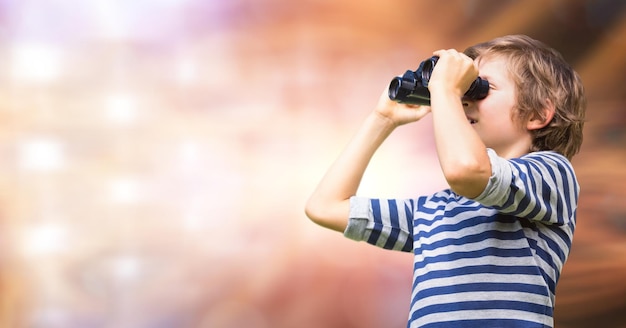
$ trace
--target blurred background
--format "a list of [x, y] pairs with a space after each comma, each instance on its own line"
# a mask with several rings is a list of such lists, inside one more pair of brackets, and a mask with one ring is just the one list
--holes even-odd
[[[427, 0], [423, 1], [323, 0], [286, 1], [272, 0], [19, 0], [0, 0], [0, 327], [134, 327], [145, 328], [194, 327], [228, 328], [353, 327], [361, 328], [404, 327], [408, 313], [412, 267], [412, 255], [385, 251], [354, 241], [310, 223], [303, 214], [304, 202], [336, 155], [372, 108], [392, 77], [414, 68], [437, 48], [463, 48], [505, 34], [527, 34], [557, 48], [580, 74], [587, 88], [588, 106], [584, 145], [573, 162], [582, 187], [575, 240], [557, 292], [556, 327], [626, 327], [626, 171], [621, 167], [626, 161], [626, 2], [615, 0]], [[394, 133], [375, 156], [359, 193], [367, 196], [410, 197], [445, 188], [434, 151], [430, 117]]]

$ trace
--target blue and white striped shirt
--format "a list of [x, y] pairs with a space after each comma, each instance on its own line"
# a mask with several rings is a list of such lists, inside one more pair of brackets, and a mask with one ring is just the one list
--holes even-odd
[[510, 160], [498, 157], [490, 148], [488, 152], [492, 166], [492, 175], [483, 193], [474, 199], [465, 198], [447, 190], [415, 199], [372, 199], [354, 196], [351, 200], [350, 220], [344, 235], [349, 238], [364, 241], [383, 248], [414, 252], [413, 285], [408, 327], [552, 327], [556, 285], [570, 249], [574, 231], [579, 188], [572, 166], [566, 158], [554, 152], [535, 152]]

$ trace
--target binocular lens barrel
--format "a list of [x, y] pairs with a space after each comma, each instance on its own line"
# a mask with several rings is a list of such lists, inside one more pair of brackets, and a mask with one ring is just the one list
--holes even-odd
[[[393, 78], [389, 86], [388, 95], [391, 100], [401, 103], [421, 105], [430, 105], [430, 93], [428, 89], [428, 83], [431, 77], [432, 71], [438, 60], [438, 56], [434, 56], [426, 60], [422, 61], [416, 71], [407, 70], [404, 75]], [[489, 90], [489, 85], [488, 81], [478, 77], [471, 85], [464, 96], [470, 99], [477, 100], [485, 98]]]
[[407, 90], [407, 88], [406, 87], [402, 88], [402, 78], [400, 77], [395, 77], [391, 82], [389, 88], [389, 96], [391, 100], [404, 97], [401, 94], [403, 90]]

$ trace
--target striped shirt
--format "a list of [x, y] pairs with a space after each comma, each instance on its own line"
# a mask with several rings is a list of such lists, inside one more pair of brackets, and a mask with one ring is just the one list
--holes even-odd
[[350, 220], [344, 233], [346, 237], [367, 242], [386, 249], [414, 252], [413, 282], [408, 327], [552, 327], [556, 285], [570, 249], [574, 231], [579, 188], [572, 166], [566, 158], [554, 152], [535, 152], [510, 160], [498, 157], [493, 150], [487, 149], [493, 170], [484, 192], [474, 199], [465, 198], [447, 190], [414, 199], [374, 199], [355, 197], [351, 198]]

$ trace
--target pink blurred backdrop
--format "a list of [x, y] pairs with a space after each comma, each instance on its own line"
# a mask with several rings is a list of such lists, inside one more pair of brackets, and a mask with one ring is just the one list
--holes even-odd
[[[499, 1], [362, 1], [351, 0], [283, 1], [115, 0], [0, 0], [0, 327], [253, 327], [257, 328], [308, 327], [404, 327], [409, 305], [412, 255], [379, 250], [315, 226], [304, 217], [303, 204], [316, 183], [373, 105], [392, 77], [412, 68], [438, 48], [460, 48], [504, 34], [525, 33], [558, 48], [581, 74], [588, 90], [589, 106], [583, 151], [573, 160], [582, 186], [578, 227], [570, 260], [566, 265], [557, 296], [556, 327], [626, 327], [626, 188], [626, 149], [626, 77], [626, 5], [620, 1]], [[394, 133], [374, 159], [359, 193], [366, 195], [405, 197], [435, 191], [445, 186], [435, 157], [429, 118]]]

